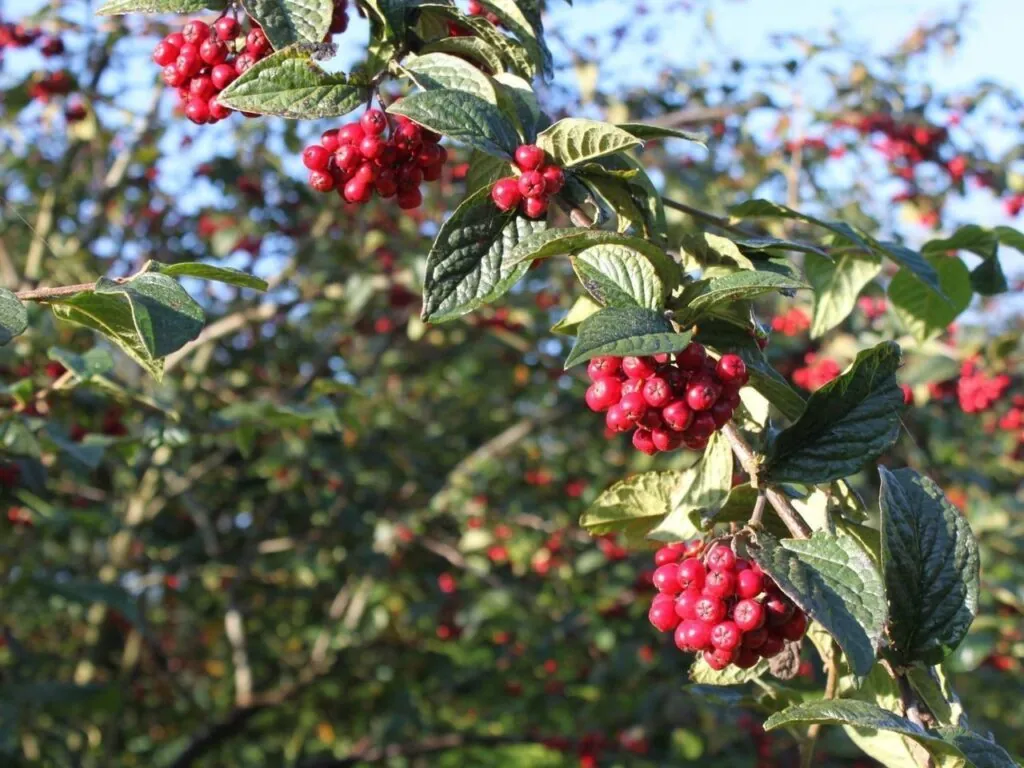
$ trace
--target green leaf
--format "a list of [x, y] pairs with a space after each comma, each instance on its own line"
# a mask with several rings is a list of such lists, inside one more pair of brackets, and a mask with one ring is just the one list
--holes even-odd
[[769, 237], [753, 237], [734, 240], [736, 244], [743, 251], [748, 253], [765, 254], [775, 251], [791, 251], [809, 253], [813, 253], [826, 258], [831, 258], [828, 252], [812, 244]]
[[897, 273], [889, 284], [888, 295], [898, 316], [915, 338], [922, 342], [939, 335], [969, 306], [973, 293], [968, 269], [959, 257], [933, 256], [928, 258], [938, 274], [942, 292], [946, 298], [939, 296], [903, 269]]
[[296, 46], [279, 51], [257, 63], [222, 91], [217, 99], [224, 105], [241, 111], [280, 116], [293, 119], [310, 119], [341, 116], [349, 113], [364, 103], [370, 91], [366, 83], [340, 73], [327, 73], [312, 60], [307, 52]]
[[733, 455], [729, 443], [720, 432], [715, 432], [698, 462], [680, 474], [673, 496], [673, 509], [663, 521], [649, 533], [649, 538], [668, 542], [686, 540], [702, 534], [702, 518], [713, 516], [728, 495], [732, 481], [733, 471]]
[[474, 60], [493, 73], [501, 72], [502, 66], [502, 60], [500, 54], [495, 48], [479, 37], [472, 36], [442, 38], [423, 46], [420, 52], [424, 54], [435, 53], [445, 53], [463, 57]]
[[310, 406], [295, 404], [282, 404], [261, 400], [236, 403], [218, 411], [217, 416], [226, 421], [242, 425], [253, 425], [260, 430], [294, 428], [311, 425], [329, 432], [339, 430], [341, 426], [336, 407], [330, 404]]
[[407, 15], [409, 10], [420, 4], [421, 0], [366, 0], [368, 6], [390, 30], [394, 38], [400, 41], [404, 41], [407, 30]]
[[[728, 523], [736, 523], [745, 524], [749, 519], [752, 513], [759, 494], [758, 489], [753, 487], [750, 483], [744, 483], [731, 488], [717, 512], [710, 517], [706, 517], [702, 525], [703, 530], [711, 530], [716, 525]], [[786, 538], [789, 534], [785, 525], [777, 515], [768, 514], [763, 517], [762, 524], [765, 530], [778, 538]]]
[[617, 223], [617, 232], [624, 233], [632, 230], [641, 233], [646, 237], [651, 237], [652, 233], [648, 226], [647, 216], [638, 204], [633, 195], [634, 187], [625, 180], [606, 173], [596, 175], [577, 171], [577, 177], [591, 188], [615, 215]]
[[885, 576], [887, 598], [892, 609], [888, 632], [891, 655], [904, 667], [917, 661], [936, 665], [959, 645], [977, 614], [979, 590], [979, 560], [978, 547], [967, 521], [933, 481], [909, 469], [890, 471], [880, 466], [881, 484], [882, 564]]
[[870, 555], [857, 540], [842, 533], [832, 535], [824, 531], [816, 531], [810, 539], [776, 539], [768, 533], [758, 534], [756, 547], [750, 547], [750, 555], [776, 582], [781, 590], [834, 637], [848, 658], [853, 672], [859, 676], [867, 675], [874, 664], [884, 629], [887, 611], [882, 578]]
[[792, 425], [777, 435], [768, 449], [762, 475], [767, 482], [797, 482], [805, 484], [824, 483], [854, 474], [866, 463], [874, 460], [895, 441], [899, 433], [899, 414], [904, 398], [895, 377], [901, 358], [900, 347], [892, 342], [885, 342], [859, 354], [850, 369], [812, 394], [801, 417]]
[[330, 26], [334, 10], [333, 0], [242, 0], [242, 5], [246, 12], [263, 30], [275, 50], [279, 50], [295, 43], [310, 43], [315, 44], [323, 42]]
[[711, 668], [704, 659], [702, 655], [698, 654], [689, 671], [689, 678], [692, 683], [702, 685], [723, 686], [742, 685], [759, 678], [769, 671], [769, 660], [762, 659], [754, 666], [747, 670], [731, 664], [723, 670], [717, 671]]
[[927, 259], [920, 253], [897, 243], [885, 242], [877, 244], [882, 248], [884, 254], [888, 256], [902, 267], [899, 273], [907, 273], [918, 281], [935, 299], [940, 301], [944, 299], [944, 288], [941, 284], [941, 280], [932, 260]]
[[411, 94], [387, 108], [390, 113], [403, 115], [422, 126], [487, 153], [510, 158], [518, 145], [519, 139], [512, 124], [496, 105], [464, 91], [444, 90], [434, 90]]
[[1006, 292], [1009, 288], [1008, 281], [1000, 263], [996, 257], [984, 260], [970, 272], [971, 286], [978, 294], [985, 296], [991, 296]]
[[27, 329], [28, 321], [27, 309], [12, 291], [5, 289], [0, 289], [0, 346], [8, 343]]
[[945, 255], [948, 251], [967, 250], [985, 258], [994, 256], [999, 243], [999, 236], [995, 230], [985, 228], [977, 225], [971, 224], [959, 228], [948, 238], [930, 240], [923, 245], [921, 249], [922, 254], [926, 256], [937, 255]]
[[683, 236], [680, 246], [684, 253], [688, 269], [690, 260], [696, 262], [696, 266], [703, 268], [721, 265], [733, 265], [745, 270], [756, 270], [756, 266], [740, 249], [735, 242], [728, 238], [708, 233], [695, 233]]
[[53, 303], [52, 310], [58, 318], [90, 327], [105, 335], [158, 379], [162, 376], [162, 364], [158, 361], [197, 337], [204, 326], [204, 315], [200, 308], [172, 277], [153, 273], [142, 273], [121, 283], [102, 278], [97, 283], [94, 291], [81, 293]]
[[620, 307], [635, 306], [657, 309], [664, 305], [665, 288], [654, 267], [643, 254], [625, 246], [608, 244], [593, 246], [580, 252], [572, 258], [573, 267], [585, 289], [602, 305]]
[[756, 297], [772, 291], [805, 289], [809, 287], [800, 280], [771, 272], [742, 270], [719, 278], [698, 281], [687, 287], [679, 301], [683, 311], [683, 317], [679, 323], [686, 325], [693, 323], [702, 314], [719, 305]]
[[707, 138], [705, 134], [677, 129], [639, 123], [622, 123], [615, 126], [642, 140], [665, 138], [677, 138], [705, 145]]
[[479, 190], [462, 203], [442, 226], [428, 254], [424, 287], [423, 320], [435, 322], [449, 320], [462, 315], [503, 295], [529, 269], [526, 263], [510, 263], [509, 254], [522, 239], [545, 228], [546, 222], [526, 218], [513, 211], [501, 212], [493, 206], [487, 188]]
[[588, 317], [601, 310], [603, 308], [587, 295], [578, 297], [567, 314], [552, 327], [550, 331], [566, 335], [576, 335], [579, 325]]
[[946, 742], [953, 745], [975, 768], [1018, 768], [1018, 764], [1005, 749], [980, 734], [961, 728], [941, 728], [937, 730]]
[[875, 255], [852, 252], [844, 252], [833, 261], [812, 253], [806, 254], [804, 264], [805, 272], [814, 292], [814, 306], [811, 330], [811, 338], [819, 338], [840, 324], [854, 309], [860, 292], [877, 276], [881, 269], [881, 259]]
[[497, 93], [504, 110], [511, 113], [515, 116], [525, 142], [532, 143], [535, 139], [539, 128], [545, 119], [536, 96], [529, 82], [513, 74], [504, 72], [495, 75], [493, 79], [498, 83]]
[[584, 248], [603, 244], [623, 246], [643, 254], [651, 261], [662, 280], [669, 285], [675, 285], [678, 279], [679, 267], [664, 250], [644, 239], [611, 232], [578, 228], [557, 228], [538, 233], [520, 242], [509, 256], [512, 263], [529, 262], [553, 256], [574, 253]]
[[219, 9], [226, 6], [226, 0], [109, 0], [95, 12], [99, 15], [104, 16], [121, 15], [131, 13], [169, 13], [188, 14], [208, 9]]
[[524, 12], [514, 0], [482, 0], [482, 4], [497, 16], [503, 27], [513, 33], [526, 48], [537, 70], [550, 74], [553, 66], [551, 54], [545, 43], [539, 13], [531, 21]]
[[555, 123], [537, 136], [536, 144], [546, 151], [557, 164], [563, 167], [571, 167], [604, 156], [642, 145], [641, 141], [629, 133], [610, 124], [592, 120], [577, 118], [565, 118]]
[[511, 169], [509, 163], [504, 159], [473, 149], [469, 161], [469, 167], [465, 181], [467, 197], [484, 188], [489, 192], [494, 183], [500, 179], [511, 175]]
[[475, 66], [461, 58], [444, 53], [430, 53], [420, 56], [411, 55], [404, 59], [401, 66], [423, 90], [452, 90], [465, 92], [492, 104], [497, 104], [498, 100], [495, 88], [490, 79]]
[[261, 291], [267, 290], [268, 286], [266, 281], [248, 273], [233, 268], [223, 267], [197, 262], [189, 262], [170, 264], [165, 264], [150, 260], [143, 268], [142, 272], [153, 272], [175, 277], [191, 277], [199, 279], [224, 283], [240, 287], [249, 288]]
[[633, 476], [616, 483], [599, 495], [580, 518], [580, 525], [594, 535], [619, 532], [630, 538], [639, 540], [676, 509], [681, 493], [686, 489], [680, 485], [683, 481], [683, 472], [649, 472]]
[[85, 381], [97, 376], [102, 376], [113, 370], [114, 363], [110, 353], [106, 350], [98, 347], [89, 350], [81, 355], [58, 347], [48, 349], [48, 357], [60, 363], [80, 380]]
[[658, 311], [636, 307], [605, 308], [590, 316], [580, 324], [576, 342], [565, 363], [566, 369], [601, 355], [625, 356], [634, 355], [647, 355], [680, 351], [689, 343], [692, 334], [675, 332], [670, 322]]

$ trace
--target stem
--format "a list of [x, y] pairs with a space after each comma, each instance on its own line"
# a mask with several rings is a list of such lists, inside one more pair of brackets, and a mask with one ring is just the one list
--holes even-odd
[[[36, 301], [45, 302], [57, 298], [66, 297], [93, 290], [95, 287], [95, 283], [85, 283], [81, 284], [57, 287], [46, 287], [20, 291], [16, 293], [17, 298], [23, 301]], [[123, 282], [120, 278], [115, 282]]]
[[[793, 537], [804, 539], [809, 538], [812, 532], [810, 528], [792, 505], [784, 493], [776, 486], [769, 485], [764, 487], [764, 496], [784, 523]], [[757, 456], [734, 424], [730, 423], [721, 429], [721, 433], [729, 442], [735, 455], [743, 468], [750, 476], [755, 483], [760, 469]]]
[[753, 528], [759, 527], [762, 525], [762, 521], [767, 499], [763, 493], [760, 493], [757, 497], [753, 511], [747, 525]]
[[[838, 668], [837, 659], [839, 650], [834, 640], [831, 643], [831, 652], [827, 659], [823, 658], [827, 673], [827, 677], [824, 700], [832, 700], [836, 698], [838, 683]], [[802, 757], [801, 768], [813, 768], [816, 743], [822, 727], [822, 723], [814, 723], [808, 729], [808, 738], [801, 750]]]
[[721, 229], [746, 237], [752, 237], [752, 233], [736, 225], [732, 224], [730, 218], [717, 215], [675, 200], [670, 199], [663, 196], [662, 199], [663, 204], [667, 207], [687, 214], [694, 218], [704, 221]]

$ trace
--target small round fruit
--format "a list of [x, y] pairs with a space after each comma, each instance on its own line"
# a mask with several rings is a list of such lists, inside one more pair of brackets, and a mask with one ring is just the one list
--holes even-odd
[[715, 571], [726, 571], [733, 570], [736, 563], [736, 558], [735, 554], [730, 547], [720, 544], [718, 544], [709, 551], [706, 557], [706, 564], [709, 569]]
[[249, 53], [258, 58], [269, 52], [271, 46], [263, 30], [259, 28], [255, 28], [250, 31], [246, 37], [246, 49]]
[[549, 165], [541, 169], [541, 173], [545, 180], [546, 191], [550, 195], [556, 194], [563, 188], [565, 181], [565, 176], [563, 170], [556, 166]]
[[547, 197], [530, 197], [525, 200], [523, 204], [523, 212], [528, 218], [535, 219], [540, 219], [546, 214], [549, 206], [549, 202]]
[[692, 342], [681, 352], [677, 353], [676, 358], [677, 365], [682, 369], [688, 371], [696, 371], [702, 368], [707, 357], [705, 348], [700, 343]]
[[345, 185], [343, 189], [343, 196], [346, 201], [354, 204], [367, 202], [372, 195], [373, 190], [367, 182], [357, 178], [351, 178]]
[[214, 30], [218, 39], [225, 42], [230, 41], [237, 37], [239, 30], [239, 25], [235, 18], [226, 16], [217, 20], [214, 25]]
[[363, 159], [358, 147], [351, 145], [341, 145], [334, 154], [335, 162], [336, 166], [342, 171], [346, 173], [353, 173], [362, 165]]
[[654, 558], [655, 564], [659, 566], [671, 563], [677, 562], [682, 555], [682, 548], [676, 545], [666, 545], [656, 550]]
[[335, 181], [333, 176], [323, 170], [317, 170], [315, 169], [310, 171], [308, 182], [313, 189], [319, 192], [331, 192], [335, 187]]
[[517, 207], [521, 201], [522, 196], [519, 190], [518, 183], [515, 178], [509, 177], [496, 181], [491, 190], [491, 198], [499, 209], [503, 211], [508, 211]]
[[709, 377], [699, 376], [691, 380], [686, 391], [686, 402], [693, 411], [709, 411], [717, 400], [721, 391], [720, 385]]
[[783, 650], [785, 644], [784, 640], [780, 636], [774, 635], [769, 633], [765, 640], [760, 647], [756, 649], [759, 655], [763, 658], [770, 658], [775, 656]]
[[730, 571], [711, 571], [706, 578], [703, 590], [705, 594], [724, 599], [733, 596], [735, 592], [736, 578], [735, 574]]
[[674, 608], [678, 616], [683, 619], [697, 620], [696, 605], [702, 597], [698, 589], [684, 589], [674, 601]]
[[327, 130], [321, 135], [320, 144], [331, 153], [337, 152], [340, 146], [339, 138], [337, 130]]
[[613, 405], [606, 411], [606, 425], [612, 432], [623, 432], [627, 431], [633, 427], [633, 423], [626, 415], [625, 411], [620, 402]]
[[648, 408], [647, 404], [642, 395], [637, 392], [631, 392], [626, 394], [622, 395], [620, 403], [628, 419], [633, 423], [638, 422], [644, 415]]
[[780, 629], [780, 633], [785, 640], [794, 641], [798, 641], [803, 637], [806, 631], [808, 623], [806, 615], [801, 611], [797, 610], [794, 614]]
[[667, 632], [676, 628], [680, 621], [674, 610], [672, 603], [654, 603], [649, 610], [648, 617], [651, 624], [657, 629], [662, 632]]
[[684, 620], [677, 626], [674, 638], [676, 646], [684, 652], [696, 652], [709, 648], [710, 642], [711, 626], [703, 622], [691, 619]]
[[591, 359], [588, 364], [587, 371], [588, 375], [592, 381], [611, 376], [613, 376], [619, 372], [620, 368], [620, 358], [609, 356], [600, 356]]
[[742, 647], [754, 650], [758, 650], [762, 646], [769, 636], [768, 630], [762, 627], [755, 630], [745, 631], [742, 640]]
[[[682, 436], [678, 433], [668, 429], [659, 427], [651, 429], [651, 434], [655, 445], [659, 451], [666, 452], [677, 450], [682, 444]], [[658, 411], [650, 411], [645, 415], [645, 419], [658, 415]]]
[[739, 646], [742, 636], [742, 632], [735, 622], [727, 620], [714, 625], [711, 629], [710, 640], [712, 645], [716, 648], [728, 651], [732, 650]]
[[760, 657], [753, 649], [741, 646], [736, 652], [733, 664], [742, 669], [750, 669], [757, 665]]
[[752, 631], [760, 628], [763, 624], [765, 619], [764, 610], [760, 603], [752, 599], [744, 599], [737, 602], [733, 609], [732, 617], [737, 626], [744, 632]]
[[642, 393], [647, 403], [653, 408], [660, 408], [666, 405], [672, 399], [672, 391], [665, 379], [656, 375], [645, 380]]
[[666, 594], [674, 595], [678, 594], [681, 590], [677, 577], [677, 567], [672, 564], [667, 564], [656, 569], [652, 577], [652, 581], [656, 589], [660, 592]]
[[302, 159], [303, 163], [307, 169], [314, 171], [325, 171], [332, 156], [325, 148], [318, 144], [306, 147], [303, 152]]
[[621, 384], [617, 378], [607, 377], [593, 382], [587, 390], [585, 396], [585, 401], [589, 408], [596, 412], [602, 412], [619, 402], [621, 395]]
[[365, 134], [358, 122], [344, 124], [337, 132], [337, 138], [340, 146], [348, 144], [358, 146], [365, 136]]
[[646, 379], [655, 375], [656, 371], [656, 364], [652, 358], [644, 357], [629, 356], [622, 358], [621, 365], [622, 371], [631, 379]]
[[693, 420], [693, 412], [683, 400], [676, 400], [671, 402], [662, 409], [662, 416], [666, 424], [672, 429], [678, 432], [684, 432], [689, 428]]
[[712, 417], [707, 411], [694, 414], [692, 422], [686, 431], [686, 436], [701, 440], [705, 440], [711, 436], [715, 430], [715, 425]]
[[518, 188], [523, 197], [530, 198], [537, 198], [546, 195], [546, 187], [544, 178], [538, 171], [530, 170], [521, 174], [518, 179]]
[[171, 45], [165, 41], [161, 41], [154, 49], [152, 56], [152, 60], [159, 66], [164, 67], [174, 63], [179, 54], [179, 48]]
[[232, 111], [231, 109], [223, 105], [217, 100], [217, 96], [213, 96], [208, 103], [208, 107], [210, 114], [212, 120], [217, 121], [224, 119], [230, 115]]
[[713, 651], [707, 650], [703, 651], [703, 657], [705, 661], [713, 670], [718, 671], [724, 670], [731, 662], [734, 656], [733, 652], [727, 652], [717, 649]]
[[225, 43], [216, 38], [212, 37], [204, 40], [199, 49], [199, 54], [202, 61], [209, 65], [216, 65], [225, 61], [229, 53]]
[[688, 557], [679, 564], [677, 574], [677, 579], [682, 588], [699, 590], [703, 588], [707, 573], [704, 565], [697, 557]]
[[384, 133], [388, 125], [386, 116], [380, 109], [369, 109], [360, 117], [359, 122], [365, 134], [370, 135], [379, 135]]
[[722, 356], [717, 363], [715, 370], [720, 380], [725, 383], [731, 383], [746, 384], [748, 377], [748, 372], [744, 361], [738, 355], [729, 353]]
[[186, 42], [198, 46], [210, 36], [210, 26], [201, 20], [192, 20], [183, 26], [181, 34]]
[[796, 607], [787, 597], [776, 595], [769, 595], [767, 599], [763, 603], [766, 615], [766, 622], [769, 627], [781, 627], [787, 623], [796, 611]]
[[397, 193], [396, 198], [399, 208], [403, 210], [409, 210], [417, 208], [422, 204], [423, 199], [421, 191], [417, 188], [413, 189], [407, 189], [401, 190]]
[[763, 590], [763, 574], [759, 571], [751, 568], [746, 570], [740, 571], [737, 575], [737, 594], [740, 598], [749, 599], [757, 597]]
[[726, 618], [727, 612], [727, 607], [725, 602], [717, 597], [707, 594], [703, 594], [696, 602], [694, 606], [696, 617], [700, 620], [709, 624], [717, 624]]
[[642, 428], [638, 428], [633, 432], [632, 442], [633, 446], [638, 450], [648, 455], [653, 455], [657, 453], [658, 449], [653, 440], [650, 430]]
[[717, 428], [721, 429], [731, 420], [734, 409], [729, 403], [719, 398], [712, 407], [709, 412]]
[[212, 68], [210, 77], [212, 82], [218, 91], [224, 90], [233, 80], [237, 78], [237, 73], [231, 64], [221, 63]]
[[521, 145], [515, 150], [514, 158], [517, 166], [524, 171], [535, 171], [543, 165], [545, 158], [545, 153], [539, 146], [532, 145]]
[[[374, 188], [381, 197], [385, 199], [392, 197], [398, 192], [398, 184], [394, 173], [389, 169], [382, 169], [374, 182]], [[346, 147], [341, 148], [346, 150]]]
[[660, 412], [654, 409], [648, 409], [638, 422], [638, 426], [652, 431], [652, 437], [654, 429], [664, 429], [664, 424]]

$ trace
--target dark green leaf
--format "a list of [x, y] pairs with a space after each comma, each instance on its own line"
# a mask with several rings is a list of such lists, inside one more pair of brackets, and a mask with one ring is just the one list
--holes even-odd
[[544, 220], [531, 220], [512, 212], [500, 212], [491, 202], [487, 188], [479, 190], [463, 202], [441, 228], [428, 255], [424, 287], [423, 319], [435, 322], [453, 319], [501, 296], [525, 273], [528, 263], [510, 263], [509, 254], [521, 240], [545, 228]]
[[48, 358], [60, 362], [66, 369], [74, 374], [79, 380], [88, 380], [95, 376], [101, 376], [110, 372], [113, 368], [114, 363], [110, 354], [106, 349], [94, 348], [80, 355], [65, 349], [54, 347], [48, 350]]
[[615, 126], [644, 141], [651, 139], [668, 138], [677, 138], [705, 145], [707, 138], [705, 134], [677, 129], [639, 123], [623, 123]]
[[574, 253], [584, 248], [603, 244], [620, 245], [642, 253], [654, 264], [659, 274], [666, 283], [674, 285], [676, 280], [672, 277], [679, 272], [677, 266], [664, 250], [641, 238], [604, 231], [576, 228], [560, 228], [543, 231], [523, 240], [511, 253], [510, 258], [511, 263], [529, 262], [558, 255]]
[[812, 394], [801, 417], [792, 425], [777, 435], [768, 449], [763, 471], [763, 479], [772, 482], [824, 483], [854, 474], [866, 463], [874, 460], [896, 440], [899, 432], [899, 413], [904, 398], [895, 377], [901, 358], [900, 348], [894, 342], [886, 342], [859, 354], [849, 370]]
[[165, 264], [150, 260], [143, 269], [144, 272], [155, 272], [173, 277], [191, 277], [204, 280], [220, 282], [240, 287], [249, 288], [261, 291], [266, 291], [268, 286], [265, 280], [237, 269], [196, 262]]
[[734, 665], [730, 665], [723, 670], [717, 671], [711, 668], [699, 653], [689, 671], [689, 677], [692, 683], [703, 685], [722, 686], [741, 685], [757, 679], [767, 673], [769, 668], [769, 662], [763, 658], [756, 665], [748, 669], [744, 669]]
[[805, 255], [804, 269], [814, 292], [814, 307], [811, 331], [811, 338], [819, 338], [840, 324], [852, 311], [863, 288], [873, 280], [881, 270], [881, 259], [875, 255], [852, 252], [846, 252], [839, 255], [832, 261], [812, 253]]
[[404, 59], [401, 66], [423, 90], [447, 90], [462, 91], [492, 104], [497, 104], [498, 99], [494, 86], [489, 78], [476, 67], [463, 59], [453, 55], [438, 52], [415, 56], [411, 55]]
[[139, 629], [143, 626], [142, 616], [136, 599], [122, 588], [112, 584], [78, 581], [59, 581], [41, 578], [34, 578], [33, 585], [45, 593], [58, 596], [70, 601], [87, 605], [95, 603], [103, 604], [119, 612], [125, 619]]
[[28, 316], [26, 308], [13, 292], [6, 289], [0, 289], [0, 345], [4, 345], [26, 330], [28, 323]]
[[121, 15], [131, 13], [169, 13], [188, 14], [209, 9], [219, 9], [226, 6], [226, 0], [109, 0], [95, 12], [99, 15], [104, 16]]
[[1005, 749], [980, 734], [961, 728], [941, 728], [937, 730], [946, 742], [953, 745], [975, 768], [1018, 768], [1018, 764]]
[[967, 250], [985, 258], [989, 258], [995, 256], [999, 241], [999, 235], [993, 230], [972, 224], [958, 228], [949, 238], [930, 240], [923, 245], [921, 251], [924, 256], [939, 255], [945, 255], [950, 251]]
[[604, 156], [642, 145], [641, 141], [629, 133], [611, 124], [592, 120], [577, 118], [564, 118], [538, 134], [536, 143], [558, 164], [563, 167], [571, 167]]
[[892, 609], [888, 632], [891, 653], [900, 664], [905, 666], [917, 661], [936, 665], [957, 647], [967, 632], [978, 610], [979, 580], [979, 558], [977, 544], [966, 520], [933, 481], [909, 469], [890, 471], [880, 466], [881, 483], [880, 500], [882, 531], [882, 564], [885, 576], [887, 598]]
[[503, 27], [513, 33], [526, 48], [537, 70], [550, 75], [553, 66], [551, 54], [545, 42], [539, 14], [530, 19], [514, 0], [482, 0], [483, 5], [497, 16]]
[[931, 256], [929, 260], [938, 274], [943, 296], [938, 295], [903, 269], [891, 281], [888, 290], [888, 295], [899, 318], [920, 342], [941, 334], [970, 303], [973, 294], [969, 271], [959, 257]]
[[971, 287], [979, 294], [985, 296], [991, 296], [1006, 292], [1009, 288], [1008, 282], [998, 258], [990, 258], [983, 261], [970, 272]]
[[322, 43], [330, 26], [334, 10], [333, 0], [242, 0], [242, 4], [246, 12], [263, 30], [275, 50], [279, 50], [295, 43]]
[[635, 306], [658, 310], [664, 303], [665, 287], [652, 264], [642, 253], [621, 245], [606, 244], [591, 246], [572, 257], [573, 266], [583, 286], [597, 301], [605, 306]]
[[681, 324], [686, 325], [695, 322], [700, 315], [719, 305], [752, 298], [775, 290], [796, 290], [810, 287], [801, 281], [771, 272], [743, 270], [722, 277], [699, 281], [687, 287], [679, 301], [685, 319], [680, 319]]
[[510, 157], [520, 142], [512, 124], [496, 105], [464, 91], [442, 90], [433, 90], [409, 95], [389, 107], [389, 113], [403, 115], [419, 125], [485, 152], [504, 157]]
[[474, 149], [470, 156], [469, 167], [465, 181], [467, 198], [484, 187], [489, 191], [493, 184], [500, 179], [511, 175], [511, 169], [509, 163], [503, 159]]
[[734, 240], [736, 244], [743, 251], [750, 253], [768, 253], [774, 251], [792, 251], [808, 253], [813, 253], [826, 258], [831, 258], [828, 252], [812, 244], [769, 237], [760, 237], [756, 238], [746, 238]]
[[936, 300], [941, 301], [944, 297], [944, 289], [932, 260], [926, 258], [920, 253], [900, 244], [891, 242], [878, 243], [885, 254], [902, 267], [901, 273], [908, 274], [921, 283]]
[[865, 676], [873, 667], [884, 629], [887, 611], [882, 578], [870, 555], [857, 540], [842, 533], [832, 535], [824, 531], [816, 531], [810, 539], [776, 539], [768, 533], [758, 534], [757, 545], [750, 548], [750, 554], [791, 599], [833, 636], [845, 653], [855, 674]]
[[637, 307], [607, 308], [590, 316], [580, 324], [576, 342], [565, 363], [566, 369], [601, 355], [625, 356], [632, 355], [647, 355], [680, 351], [689, 343], [691, 333], [677, 333], [661, 312]]
[[648, 534], [651, 539], [671, 542], [686, 540], [700, 536], [702, 532], [702, 518], [714, 515], [727, 496], [732, 482], [733, 472], [733, 455], [729, 443], [720, 432], [715, 432], [699, 460], [692, 466], [678, 475], [678, 481], [673, 494], [673, 510]]
[[514, 114], [525, 142], [531, 143], [535, 140], [538, 130], [545, 119], [533, 89], [526, 80], [510, 73], [498, 73], [493, 79], [498, 84], [497, 89], [499, 101], [503, 106], [504, 112]]
[[474, 60], [493, 73], [500, 72], [502, 67], [502, 60], [499, 52], [481, 38], [473, 36], [442, 38], [423, 46], [421, 53], [426, 54], [438, 52], [451, 54]]
[[280, 116], [295, 119], [311, 119], [346, 115], [366, 101], [369, 91], [367, 84], [340, 73], [327, 73], [297, 46], [279, 51], [257, 63], [222, 91], [218, 98], [222, 104], [241, 111]]
[[731, 216], [738, 219], [766, 217], [796, 219], [822, 227], [834, 233], [840, 237], [867, 251], [873, 250], [873, 241], [868, 237], [842, 222], [834, 222], [824, 221], [789, 208], [766, 200], [754, 199], [730, 208], [729, 212]]

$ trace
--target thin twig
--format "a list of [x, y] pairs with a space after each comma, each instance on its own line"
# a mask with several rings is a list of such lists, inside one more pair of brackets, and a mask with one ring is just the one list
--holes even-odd
[[[83, 283], [73, 285], [54, 287], [46, 287], [20, 291], [15, 294], [21, 301], [33, 301], [46, 302], [55, 299], [72, 296], [80, 293], [95, 290], [95, 283]], [[117, 278], [114, 282], [123, 283], [124, 278]]]
[[[823, 662], [826, 668], [827, 677], [824, 695], [824, 700], [832, 700], [836, 698], [837, 693], [839, 673], [837, 660], [839, 655], [839, 648], [833, 639], [830, 644], [830, 652], [827, 658], [823, 657]], [[813, 768], [815, 748], [822, 727], [822, 723], [814, 723], [808, 728], [807, 741], [802, 745], [801, 750], [802, 757], [801, 768]]]
[[724, 230], [729, 231], [744, 237], [751, 237], [755, 234], [735, 224], [727, 217], [720, 216], [672, 199], [662, 196], [662, 202], [667, 207], [685, 213], [690, 216]]
[[759, 493], [756, 500], [754, 508], [747, 524], [750, 528], [757, 528], [761, 526], [767, 499], [763, 493]]

